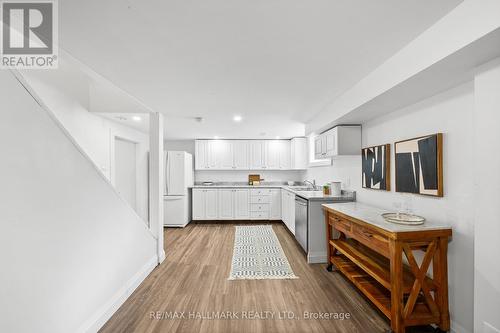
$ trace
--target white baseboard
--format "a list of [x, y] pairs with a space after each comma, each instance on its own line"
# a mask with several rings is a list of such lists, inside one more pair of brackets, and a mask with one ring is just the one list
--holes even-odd
[[327, 262], [327, 254], [324, 252], [310, 252], [309, 254], [308, 252], [307, 259], [309, 264], [318, 264], [322, 263], [326, 264]]
[[107, 302], [90, 317], [77, 331], [80, 333], [89, 333], [98, 332], [119, 308], [137, 288], [152, 271], [157, 266], [159, 261], [156, 255], [148, 261], [119, 291]]
[[471, 333], [471, 332], [467, 330], [460, 325], [453, 321], [451, 321], [450, 330], [451, 333]]

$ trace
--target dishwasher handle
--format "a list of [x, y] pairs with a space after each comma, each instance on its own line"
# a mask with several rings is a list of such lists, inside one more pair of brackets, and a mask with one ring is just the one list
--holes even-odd
[[303, 206], [307, 206], [307, 200], [305, 200], [301, 198], [296, 198], [295, 201], [295, 203], [300, 205]]

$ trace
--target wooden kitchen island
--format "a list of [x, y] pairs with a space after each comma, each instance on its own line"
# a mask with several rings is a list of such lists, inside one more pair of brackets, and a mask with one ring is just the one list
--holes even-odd
[[[326, 223], [329, 272], [335, 268], [348, 278], [382, 313], [390, 319], [393, 332], [400, 333], [406, 332], [404, 327], [431, 324], [436, 324], [441, 331], [448, 331], [450, 327], [448, 303], [447, 247], [452, 231], [449, 226], [437, 225], [427, 221], [421, 226], [407, 226], [386, 222], [381, 215], [389, 211], [354, 202], [352, 203], [337, 203], [323, 205]], [[421, 251], [423, 258], [420, 265], [415, 257], [414, 251]], [[432, 263], [433, 278], [431, 278], [427, 273]], [[403, 259], [403, 253], [407, 260], [407, 264]]]

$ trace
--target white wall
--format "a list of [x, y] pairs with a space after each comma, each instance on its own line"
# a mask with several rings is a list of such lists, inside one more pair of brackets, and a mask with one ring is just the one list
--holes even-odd
[[476, 171], [473, 166], [474, 138], [474, 88], [472, 83], [467, 83], [416, 104], [363, 124], [363, 147], [396, 142], [400, 140], [438, 132], [444, 133], [444, 198], [437, 198], [395, 193], [394, 170], [394, 155], [391, 156], [391, 179], [393, 192], [361, 189], [361, 157], [343, 157], [335, 159], [331, 167], [310, 168], [304, 176], [309, 179], [314, 178], [321, 182], [333, 180], [350, 181], [349, 188], [357, 190], [357, 201], [394, 210], [398, 206], [407, 207], [415, 213], [434, 221], [450, 224], [453, 228], [453, 239], [449, 246], [449, 284], [450, 306], [453, 329], [458, 332], [473, 332], [473, 298], [474, 276], [473, 272], [474, 216], [474, 178]]
[[115, 158], [114, 146], [116, 137], [137, 143], [137, 184], [136, 211], [146, 223], [148, 219], [148, 162], [149, 138], [147, 134], [96, 115], [89, 112], [89, 98], [88, 94], [89, 84], [86, 78], [71, 72], [65, 67], [56, 71], [27, 71], [23, 73], [25, 79], [54, 114], [64, 127], [106, 177], [114, 184]]
[[102, 175], [56, 124], [15, 79], [9, 71], [0, 71], [0, 99], [2, 103], [2, 120], [0, 124], [0, 149], [2, 156], [0, 167], [0, 263], [0, 332], [61, 332], [96, 331], [151, 270], [157, 263], [156, 242], [142, 221], [118, 195]]
[[472, 166], [476, 177], [476, 181], [474, 193], [476, 197], [475, 210], [475, 293], [475, 327], [474, 332], [483, 333], [493, 333], [493, 330], [486, 330], [488, 324], [496, 328], [500, 333], [500, 267], [499, 263], [500, 247], [500, 158], [498, 145], [500, 141], [500, 58], [482, 67], [475, 80], [475, 122], [476, 144], [474, 151], [470, 156], [475, 162]]

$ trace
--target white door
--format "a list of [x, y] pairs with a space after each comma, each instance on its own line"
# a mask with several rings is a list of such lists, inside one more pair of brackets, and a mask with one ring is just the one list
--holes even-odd
[[205, 218], [208, 220], [217, 220], [218, 218], [218, 190], [216, 189], [212, 189], [208, 190], [205, 190]]
[[282, 220], [288, 228], [288, 218], [287, 213], [288, 215], [287, 202], [287, 191], [283, 190], [281, 193], [281, 202], [282, 216]]
[[322, 139], [321, 135], [315, 138], [315, 157], [316, 159], [320, 159], [322, 156]]
[[282, 169], [287, 170], [291, 169], [291, 145], [290, 141], [286, 140], [281, 140], [279, 146], [279, 168]]
[[187, 198], [186, 196], [164, 196], [164, 225], [172, 227], [183, 227], [189, 223], [188, 216], [187, 216], [185, 207]]
[[196, 140], [195, 145], [195, 168], [198, 170], [206, 169], [207, 167], [207, 152], [208, 142], [205, 140]]
[[219, 140], [215, 142], [217, 149], [217, 155], [218, 169], [233, 169], [233, 144], [231, 141], [227, 140]]
[[250, 169], [253, 170], [265, 169], [266, 168], [265, 163], [265, 143], [264, 141], [256, 140], [251, 140], [250, 142], [249, 140], [250, 156]]
[[325, 142], [326, 147], [325, 150], [326, 156], [334, 156], [335, 154], [337, 132], [337, 128], [334, 128], [325, 134], [326, 139], [325, 137], [326, 144]]
[[192, 194], [193, 198], [192, 199], [192, 210], [193, 220], [204, 220], [206, 215], [205, 210], [206, 205], [205, 192], [207, 190], [199, 189], [193, 189]]
[[219, 205], [218, 218], [222, 220], [229, 220], [233, 219], [234, 213], [233, 211], [234, 207], [233, 200], [234, 190], [232, 189], [219, 189], [218, 192], [218, 201]]
[[249, 169], [249, 145], [248, 141], [240, 140], [236, 141], [233, 141], [233, 146], [232, 148], [234, 161], [233, 162], [233, 168], [236, 169], [245, 170]]
[[235, 190], [234, 191], [234, 218], [239, 220], [243, 220], [251, 218], [250, 217], [249, 209], [250, 211], [249, 202], [249, 190], [247, 189], [237, 189]]
[[291, 193], [288, 193], [288, 201], [289, 217], [289, 221], [288, 226], [290, 231], [295, 235], [295, 195]]
[[136, 144], [132, 142], [116, 138], [115, 141], [115, 188], [120, 194], [130, 205], [136, 211], [136, 199], [137, 195], [136, 188], [137, 182], [136, 159]]
[[270, 214], [270, 219], [273, 220], [280, 220], [281, 218], [281, 190], [279, 189], [272, 189], [271, 192]]
[[166, 154], [165, 169], [165, 173], [166, 195], [185, 195], [187, 191], [186, 177], [185, 172], [186, 172], [185, 163], [184, 152], [169, 152]]
[[266, 165], [268, 169], [279, 169], [279, 163], [280, 151], [281, 141], [279, 140], [272, 140], [266, 142]]
[[207, 142], [206, 167], [204, 168], [209, 169], [217, 169], [218, 167], [218, 154], [219, 146], [218, 144], [219, 140], [210, 140], [208, 141]]

